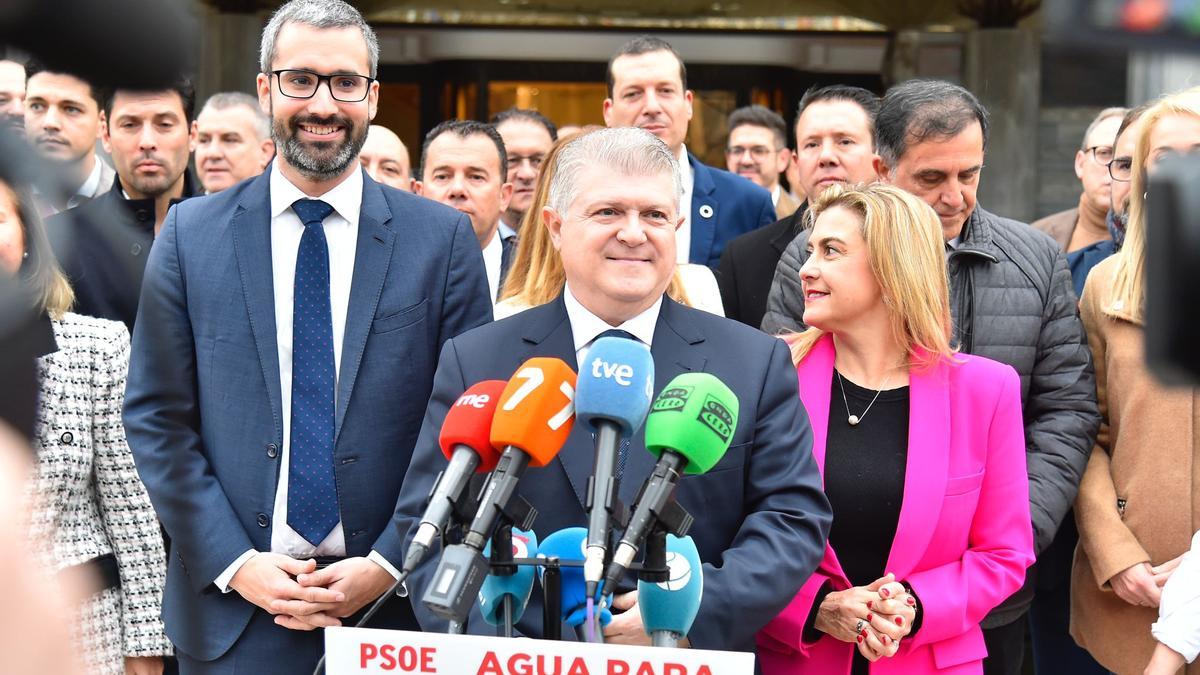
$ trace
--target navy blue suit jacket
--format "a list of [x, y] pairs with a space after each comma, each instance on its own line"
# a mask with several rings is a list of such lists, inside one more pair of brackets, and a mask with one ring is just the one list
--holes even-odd
[[688, 262], [705, 265], [715, 269], [727, 242], [740, 235], [775, 221], [775, 211], [769, 192], [746, 178], [729, 172], [704, 165], [693, 154], [687, 153], [693, 175], [693, 189], [690, 220], [691, 234]]
[[[190, 200], [173, 207], [150, 254], [144, 280], [127, 386], [124, 420], [137, 467], [172, 542], [164, 604], [167, 633], [180, 650], [198, 660], [209, 661], [227, 652], [244, 630], [255, 608], [236, 593], [221, 594], [212, 582], [247, 549], [270, 551], [271, 521], [280, 466], [283, 429], [272, 276], [268, 172], [214, 196]], [[363, 556], [374, 548], [399, 568], [403, 558], [394, 536], [385, 538], [433, 381], [437, 355], [445, 340], [492, 319], [481, 252], [467, 217], [447, 207], [379, 184], [365, 177], [337, 395], [334, 460], [337, 491], [348, 556]], [[281, 672], [294, 672], [314, 664], [281, 664]]]
[[[720, 378], [739, 397], [739, 418], [730, 449], [710, 472], [682, 477], [677, 497], [696, 519], [691, 531], [704, 563], [704, 599], [689, 637], [695, 648], [753, 650], [755, 632], [785, 607], [821, 560], [831, 517], [812, 452], [812, 432], [799, 398], [796, 372], [784, 342], [735, 322], [664, 299], [652, 343], [656, 394], [674, 377], [685, 372], [708, 372]], [[485, 379], [509, 379], [521, 363], [534, 356], [557, 357], [576, 368], [572, 330], [562, 298], [449, 340], [443, 349], [430, 403], [397, 508], [398, 531], [414, 534], [433, 480], [446, 463], [436, 443], [446, 410], [468, 386]], [[594, 443], [586, 427], [576, 425], [556, 459], [545, 467], [530, 469], [517, 490], [540, 511], [534, 529], [541, 540], [559, 529], [587, 525], [584, 502], [594, 459]], [[645, 450], [643, 430], [632, 439], [619, 495], [630, 507], [656, 460]], [[420, 603], [438, 559], [432, 554], [409, 580], [418, 619], [427, 631], [445, 626]], [[524, 635], [542, 636], [542, 611], [538, 587], [518, 627]], [[469, 622], [469, 631], [486, 634], [493, 631], [475, 610]]]

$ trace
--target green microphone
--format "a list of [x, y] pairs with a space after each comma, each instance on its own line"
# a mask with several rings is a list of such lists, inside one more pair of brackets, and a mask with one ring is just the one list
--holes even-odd
[[646, 449], [659, 458], [653, 472], [641, 488], [631, 517], [606, 573], [603, 594], [608, 594], [632, 563], [639, 548], [652, 529], [659, 525], [676, 536], [685, 536], [693, 517], [675, 503], [675, 493], [681, 474], [703, 474], [718, 463], [730, 446], [737, 425], [738, 403], [736, 395], [715, 376], [705, 373], [685, 373], [671, 380], [655, 399], [645, 423]]

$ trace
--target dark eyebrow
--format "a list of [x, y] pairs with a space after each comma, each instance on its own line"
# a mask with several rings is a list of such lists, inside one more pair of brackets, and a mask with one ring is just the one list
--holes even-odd
[[944, 179], [947, 175], [947, 173], [943, 171], [935, 169], [927, 169], [916, 172], [917, 177], [924, 179]]

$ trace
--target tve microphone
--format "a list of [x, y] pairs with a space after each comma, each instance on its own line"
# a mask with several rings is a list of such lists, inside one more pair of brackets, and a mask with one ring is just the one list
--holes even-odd
[[638, 581], [638, 606], [645, 630], [651, 636], [654, 646], [677, 647], [678, 641], [687, 635], [697, 615], [703, 595], [703, 573], [697, 548], [691, 537], [679, 538], [668, 533], [666, 543], [666, 558], [669, 575], [668, 581], [658, 582]]
[[[521, 619], [530, 598], [536, 573], [534, 565], [517, 565], [515, 574], [504, 576], [488, 574], [479, 592], [479, 602], [482, 615], [485, 621], [494, 626], [504, 625], [508, 629]], [[513, 530], [512, 535], [512, 558], [537, 558], [539, 550], [536, 533], [529, 531]], [[491, 541], [483, 553], [490, 556]]]
[[436, 481], [427, 507], [405, 557], [402, 571], [411, 572], [423, 560], [436, 536], [445, 530], [468, 485], [472, 474], [491, 472], [496, 466], [501, 453], [491, 444], [490, 437], [493, 417], [507, 382], [498, 380], [488, 380], [476, 384], [465, 391], [447, 411], [439, 437], [439, 445], [449, 464]]
[[490, 441], [493, 446], [505, 448], [482, 493], [478, 510], [461, 544], [445, 548], [432, 582], [422, 600], [429, 609], [442, 618], [460, 622], [465, 619], [487, 574], [488, 564], [481, 554], [502, 515], [509, 514], [509, 520], [522, 529], [530, 529], [534, 513], [527, 503], [513, 504], [516, 487], [528, 466], [541, 467], [552, 461], [568, 437], [573, 424], [576, 373], [561, 359], [540, 357], [527, 360], [507, 383], [492, 421]]
[[[608, 593], [632, 563], [640, 544], [671, 507], [678, 508], [674, 500], [675, 492], [681, 473], [702, 474], [718, 463], [728, 449], [737, 425], [738, 401], [735, 394], [715, 376], [705, 373], [685, 373], [674, 378], [658, 395], [646, 420], [645, 437], [647, 450], [660, 458], [638, 495], [632, 516], [609, 566], [605, 579], [604, 593]], [[679, 534], [685, 534], [692, 517], [687, 516]]]
[[593, 343], [580, 370], [575, 405], [576, 416], [580, 423], [586, 424], [595, 433], [595, 462], [587, 493], [588, 526], [584, 568], [584, 576], [589, 594], [593, 596], [602, 580], [612, 518], [620, 508], [617, 495], [619, 486], [615, 470], [622, 440], [630, 438], [642, 424], [649, 410], [653, 391], [654, 364], [648, 346], [636, 340], [602, 336]]
[[[587, 597], [586, 586], [582, 569], [576, 566], [562, 566], [561, 571], [561, 611], [564, 623], [574, 627], [582, 626], [586, 620], [586, 603]], [[538, 555], [539, 559], [556, 557], [563, 562], [578, 562], [584, 560], [587, 529], [580, 527], [574, 527], [557, 531], [545, 538], [542, 543]], [[608, 608], [610, 598], [606, 598], [603, 602], [596, 604], [601, 626], [606, 625], [612, 620], [612, 614]], [[544, 577], [544, 569], [540, 572]]]

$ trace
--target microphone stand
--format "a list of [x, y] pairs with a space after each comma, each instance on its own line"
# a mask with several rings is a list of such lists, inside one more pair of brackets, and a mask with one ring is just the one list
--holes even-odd
[[[670, 572], [666, 558], [667, 549], [666, 544], [667, 530], [660, 521], [648, 533], [643, 547], [644, 555], [642, 566], [638, 573], [639, 580], [649, 583], [660, 583], [670, 581]], [[652, 646], [674, 648], [678, 646], [679, 637], [670, 631], [653, 631], [651, 635]]]
[[543, 587], [543, 638], [549, 640], [562, 640], [561, 576], [560, 560], [557, 556], [546, 558], [542, 581]]
[[[504, 577], [515, 575], [517, 570], [512, 551], [512, 533], [513, 523], [507, 518], [502, 518], [492, 538], [490, 556], [491, 574], [495, 576]], [[509, 594], [505, 594], [502, 600], [502, 604], [504, 620], [503, 625], [503, 637], [509, 638], [513, 637], [514, 629], [513, 614], [514, 616], [513, 597]]]

